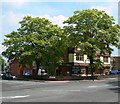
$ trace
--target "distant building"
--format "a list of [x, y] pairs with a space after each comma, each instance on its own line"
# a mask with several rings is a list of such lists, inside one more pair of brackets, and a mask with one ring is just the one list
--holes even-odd
[[[56, 69], [56, 75], [59, 76], [78, 75], [76, 76], [84, 76], [88, 75], [87, 76], [91, 75], [91, 70], [90, 72], [89, 66], [90, 62], [87, 56], [88, 55], [80, 55], [78, 54], [79, 48], [75, 49], [76, 48], [69, 48], [66, 52], [64, 56], [64, 63]], [[27, 65], [23, 66], [19, 64], [19, 60], [18, 59], [14, 59], [9, 62], [9, 68], [12, 73], [16, 76], [18, 77], [22, 76], [25, 72], [29, 72], [33, 75], [35, 75], [36, 71], [36, 66], [34, 62], [33, 63], [32, 65]], [[111, 66], [111, 61], [110, 54], [106, 53], [107, 54], [101, 54], [100, 52], [96, 52], [96, 58], [99, 58], [103, 63], [103, 67], [99, 69], [100, 68], [96, 68], [95, 71], [95, 73], [93, 74], [100, 75], [104, 75], [109, 74]]]
[[120, 69], [120, 56], [113, 56], [112, 58], [111, 56], [111, 61], [112, 69]]
[[26, 65], [24, 66], [20, 65], [19, 60], [17, 59], [12, 59], [14, 60], [10, 60], [9, 63], [9, 69], [11, 73], [17, 77], [21, 77], [24, 73], [29, 72], [32, 74], [34, 73], [33, 70], [33, 65]]
[[[77, 54], [80, 49], [78, 47], [77, 49], [73, 48], [72, 49], [68, 49], [67, 53], [66, 51], [65, 59], [64, 57], [65, 63], [61, 66], [60, 67], [57, 71], [56, 70], [57, 75], [68, 75], [66, 74], [77, 75], [82, 76], [91, 75], [91, 73], [89, 67], [90, 62], [87, 56], [88, 55], [81, 55]], [[109, 74], [111, 66], [111, 60], [110, 62], [111, 58], [110, 60], [110, 54], [106, 53], [107, 54], [101, 54], [100, 52], [96, 52], [96, 57], [100, 59], [103, 63], [103, 68], [97, 69], [99, 68], [95, 69], [95, 74], [100, 75], [104, 75]]]

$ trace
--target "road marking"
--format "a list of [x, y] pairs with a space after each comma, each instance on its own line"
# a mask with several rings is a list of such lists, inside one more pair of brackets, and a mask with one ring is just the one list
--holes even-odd
[[31, 95], [25, 95], [23, 96], [13, 96], [1, 97], [0, 98], [5, 99], [9, 99], [22, 98], [29, 97]]
[[103, 87], [108, 86], [110, 85], [103, 85], [101, 86], [97, 86], [99, 87]]
[[56, 83], [66, 83], [71, 81], [47, 81], [45, 82]]
[[88, 88], [94, 88], [99, 86], [88, 86]]
[[82, 90], [40, 90], [43, 91], [53, 91], [57, 92], [61, 91], [65, 92], [72, 91], [77, 91], [77, 92]]
[[105, 81], [107, 80], [93, 80], [99, 82]]
[[120, 88], [119, 86], [114, 86], [114, 88], [117, 88], [115, 87]]
[[106, 78], [109, 79], [119, 79], [117, 78]]
[[92, 88], [99, 87], [105, 87], [110, 85], [103, 85], [101, 86], [88, 86], [88, 88]]

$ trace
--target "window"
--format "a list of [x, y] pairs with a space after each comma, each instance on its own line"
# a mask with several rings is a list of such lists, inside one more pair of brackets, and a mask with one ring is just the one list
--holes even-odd
[[100, 56], [96, 56], [95, 58], [96, 60], [100, 60]]
[[77, 54], [76, 55], [76, 60], [80, 61], [84, 61], [84, 56]]
[[104, 57], [104, 62], [108, 62], [108, 57]]

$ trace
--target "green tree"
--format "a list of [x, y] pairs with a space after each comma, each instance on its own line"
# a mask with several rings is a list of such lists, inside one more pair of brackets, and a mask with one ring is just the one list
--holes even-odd
[[52, 45], [50, 48], [49, 46], [45, 49], [47, 50], [43, 52], [45, 52], [43, 55], [44, 58], [43, 65], [45, 68], [46, 69], [48, 69], [49, 74], [52, 75], [56, 75], [56, 70], [59, 66], [60, 65], [64, 62], [63, 56], [64, 56], [66, 48], [66, 39], [65, 34], [64, 36], [62, 31], [60, 34], [59, 32], [59, 36], [55, 37], [57, 36], [54, 36], [52, 37], [54, 41], [50, 41], [53, 43], [51, 43]]
[[64, 28], [64, 30], [68, 37], [68, 43], [70, 47], [80, 47], [81, 49], [81, 54], [86, 54], [88, 57], [90, 61], [91, 76], [92, 75], [93, 77], [93, 73], [95, 70], [95, 66], [94, 64], [96, 55], [96, 51], [100, 51], [102, 54], [107, 52], [107, 53], [111, 54], [112, 49], [111, 46], [115, 46], [118, 47], [119, 43], [118, 37], [119, 35], [119, 29], [120, 29], [119, 25], [115, 24], [114, 19], [112, 16], [110, 16], [103, 11], [100, 11], [96, 9], [88, 9], [86, 10], [81, 10], [75, 11], [73, 16], [69, 17], [64, 23], [67, 25]]
[[0, 71], [4, 71], [5, 65], [5, 61], [2, 57], [1, 55], [0, 58]]
[[[44, 18], [38, 18], [40, 17], [32, 18], [31, 16], [27, 16], [23, 18], [23, 20], [19, 22], [21, 26], [16, 32], [14, 31], [9, 34], [6, 35], [6, 39], [4, 41], [3, 45], [7, 47], [6, 51], [2, 53], [4, 54], [3, 55], [7, 57], [9, 59], [18, 58], [20, 62], [20, 64], [32, 64], [34, 60], [35, 62], [37, 67], [36, 70], [36, 74], [37, 74], [40, 67], [45, 67], [46, 65], [46, 63], [52, 63], [51, 65], [55, 64], [53, 62], [59, 63], [61, 59], [63, 51], [64, 51], [64, 47], [62, 47], [60, 47], [65, 45], [62, 45], [64, 41], [65, 36], [63, 33], [62, 29], [56, 25], [54, 25], [48, 20]], [[61, 46], [56, 47], [60, 42], [61, 44]], [[61, 49], [63, 48], [63, 50]], [[57, 54], [59, 55], [56, 55]]]

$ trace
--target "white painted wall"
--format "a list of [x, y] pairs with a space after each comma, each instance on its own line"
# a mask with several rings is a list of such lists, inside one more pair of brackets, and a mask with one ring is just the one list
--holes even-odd
[[84, 60], [82, 61], [76, 60], [76, 54], [74, 54], [74, 62], [81, 63], [90, 63], [88, 59], [87, 60], [87, 55], [84, 55]]
[[100, 61], [103, 62], [103, 58], [104, 57], [100, 56]]
[[74, 62], [74, 54], [70, 53], [69, 56], [69, 62]]
[[104, 62], [104, 64], [110, 64], [110, 57], [108, 57], [108, 62]]
[[76, 60], [76, 52], [74, 55], [74, 62], [80, 63], [84, 63], [84, 61], [82, 61]]
[[[76, 60], [76, 53], [72, 54], [74, 53], [70, 53], [69, 56], [69, 62], [73, 62], [82, 63], [90, 63], [89, 58], [88, 60], [87, 55], [84, 55], [84, 61], [82, 61]], [[110, 64], [110, 57], [108, 57], [108, 62], [104, 62], [104, 64]], [[100, 56], [100, 59], [103, 63], [104, 59], [103, 61], [103, 56]]]

